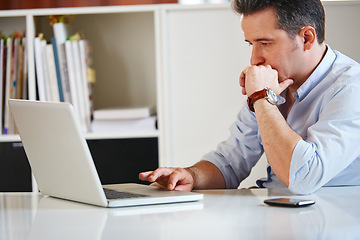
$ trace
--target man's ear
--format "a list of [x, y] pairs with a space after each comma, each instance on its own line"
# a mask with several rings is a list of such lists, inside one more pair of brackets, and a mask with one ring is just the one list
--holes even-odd
[[316, 37], [316, 32], [314, 28], [310, 26], [304, 26], [299, 32], [300, 37], [303, 39], [304, 46], [304, 50], [310, 50], [313, 45], [317, 42]]

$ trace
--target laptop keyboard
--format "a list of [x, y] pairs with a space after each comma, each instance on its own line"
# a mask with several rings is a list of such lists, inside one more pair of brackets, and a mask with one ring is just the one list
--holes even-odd
[[107, 199], [120, 199], [137, 198], [148, 197], [148, 195], [138, 194], [126, 192], [113, 190], [111, 189], [103, 188], [105, 194]]

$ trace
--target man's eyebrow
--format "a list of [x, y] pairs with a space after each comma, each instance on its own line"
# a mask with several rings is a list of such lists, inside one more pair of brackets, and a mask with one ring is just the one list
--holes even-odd
[[[272, 41], [275, 39], [265, 38], [258, 38], [260, 39], [255, 39], [254, 42], [261, 42], [265, 41], [266, 42]], [[251, 43], [250, 42], [250, 41], [246, 39], [245, 38], [245, 42]]]

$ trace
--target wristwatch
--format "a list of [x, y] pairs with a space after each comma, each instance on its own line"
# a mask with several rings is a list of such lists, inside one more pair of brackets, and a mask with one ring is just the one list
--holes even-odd
[[258, 100], [264, 98], [270, 103], [273, 105], [277, 105], [279, 101], [279, 99], [275, 92], [272, 89], [268, 88], [264, 88], [264, 89], [253, 93], [248, 99], [248, 105], [250, 110], [254, 112], [254, 109], [253, 104]]

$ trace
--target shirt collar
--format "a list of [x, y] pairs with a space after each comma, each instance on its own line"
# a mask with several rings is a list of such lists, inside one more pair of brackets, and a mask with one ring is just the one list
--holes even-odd
[[293, 95], [294, 99], [298, 99], [298, 101], [302, 101], [316, 85], [317, 85], [325, 78], [329, 71], [336, 57], [336, 56], [332, 49], [327, 44], [327, 50], [325, 55], [321, 62], [310, 76], [298, 89]]

